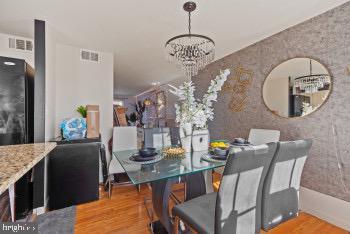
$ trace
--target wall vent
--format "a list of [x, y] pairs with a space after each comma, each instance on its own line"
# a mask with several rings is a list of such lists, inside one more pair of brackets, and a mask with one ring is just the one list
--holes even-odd
[[27, 51], [33, 51], [33, 41], [29, 40], [22, 39], [18, 38], [14, 38], [12, 37], [10, 38], [9, 39], [9, 48], [18, 50]]
[[9, 38], [9, 48], [15, 49], [16, 47], [16, 42], [15, 38]]
[[26, 40], [26, 50], [28, 51], [32, 51], [33, 49], [33, 42], [31, 41]]
[[16, 40], [16, 49], [21, 50], [25, 50], [25, 40], [17, 39]]
[[87, 50], [83, 49], [81, 49], [81, 51], [80, 56], [81, 60], [97, 62], [99, 62], [100, 58], [99, 53], [97, 52]]
[[98, 62], [99, 60], [99, 54], [95, 52], [91, 52], [90, 55], [90, 59], [91, 61], [95, 61]]

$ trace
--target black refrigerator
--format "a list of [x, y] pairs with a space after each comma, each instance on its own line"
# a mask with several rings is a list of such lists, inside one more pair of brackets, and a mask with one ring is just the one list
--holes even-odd
[[[18, 144], [33, 143], [34, 135], [34, 69], [29, 65], [24, 60], [0, 56], [0, 146]], [[26, 216], [32, 209], [33, 201], [32, 195], [31, 172], [27, 172], [15, 185], [15, 198], [16, 218], [19, 219]]]

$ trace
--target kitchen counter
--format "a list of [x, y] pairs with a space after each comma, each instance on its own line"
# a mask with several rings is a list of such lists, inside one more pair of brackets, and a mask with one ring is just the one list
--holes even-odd
[[56, 147], [56, 143], [51, 142], [47, 143], [42, 143], [26, 144], [16, 145], [0, 146], [0, 195], [5, 191], [13, 184], [18, 180]]

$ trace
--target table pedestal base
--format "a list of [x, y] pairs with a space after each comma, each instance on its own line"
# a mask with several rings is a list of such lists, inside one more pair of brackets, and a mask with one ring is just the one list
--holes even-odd
[[150, 225], [150, 229], [153, 234], [168, 234], [167, 230], [165, 228], [159, 220], [157, 221], [155, 221], [149, 224]]
[[[172, 221], [171, 214], [169, 214], [169, 197], [170, 199], [172, 185], [179, 182], [179, 178], [171, 178], [167, 179], [161, 180], [152, 183], [152, 197], [153, 209], [159, 219], [159, 223], [153, 226], [153, 233], [164, 233], [166, 231], [170, 234], [172, 233]], [[203, 173], [195, 173], [188, 175], [184, 176], [181, 181], [185, 183], [185, 193], [186, 195], [185, 200], [189, 200], [202, 195], [206, 193], [206, 181], [204, 177]], [[162, 230], [163, 232], [157, 232]]]

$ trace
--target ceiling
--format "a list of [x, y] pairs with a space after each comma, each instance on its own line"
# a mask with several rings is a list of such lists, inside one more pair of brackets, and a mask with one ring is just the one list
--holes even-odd
[[[1, 0], [0, 9], [0, 31], [3, 30], [7, 33], [20, 22], [28, 21], [35, 18], [45, 20], [57, 31], [64, 36], [67, 43], [89, 49], [114, 53], [114, 94], [122, 96], [135, 95], [151, 87], [152, 82], [165, 83], [183, 76], [181, 70], [173, 64], [166, 62], [164, 54], [164, 43], [171, 37], [186, 32], [187, 24], [187, 16], [181, 8], [185, 0], [150, 0], [146, 1], [108, 0], [91, 1], [80, 0]], [[192, 16], [192, 32], [206, 35], [212, 38], [216, 44], [216, 59], [221, 58], [235, 51], [326, 11], [348, 1], [349, 0], [295, 0], [291, 1], [271, 0], [222, 0], [218, 1], [208, 0], [197, 0], [197, 9]], [[13, 31], [25, 30], [21, 27]], [[33, 31], [27, 30], [25, 36]]]

